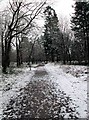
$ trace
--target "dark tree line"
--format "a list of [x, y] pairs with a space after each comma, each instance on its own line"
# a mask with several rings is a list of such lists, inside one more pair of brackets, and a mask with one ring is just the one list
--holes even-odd
[[46, 60], [49, 61], [53, 61], [51, 62], [58, 61], [56, 62], [61, 61], [63, 61], [64, 65], [67, 61], [71, 61], [70, 56], [70, 41], [71, 35], [69, 31], [66, 31], [66, 29], [64, 25], [62, 31], [59, 24], [60, 20], [59, 22], [57, 15], [55, 11], [52, 7], [48, 6], [48, 8], [47, 6], [44, 12], [45, 16], [45, 24], [44, 28], [45, 27], [43, 39], [44, 39], [44, 47], [46, 56]]
[[81, 63], [82, 61], [86, 61], [84, 62], [89, 65], [89, 2], [75, 2], [74, 10], [75, 8], [74, 16], [73, 16], [71, 21], [72, 25], [72, 30], [74, 31], [75, 39], [73, 43], [73, 47], [72, 54], [74, 54], [75, 61], [76, 60], [77, 60]]
[[[34, 25], [34, 20], [42, 11], [43, 7], [46, 3], [46, 0], [44, 0], [35, 4], [34, 2], [30, 2], [26, 3], [21, 1], [15, 0], [11, 1], [13, 2], [9, 2], [9, 8], [2, 12], [0, 16], [0, 24], [1, 26], [0, 31], [1, 41], [0, 41], [2, 49], [2, 70], [5, 74], [7, 71], [7, 67], [11, 66], [10, 65], [11, 60], [10, 58], [13, 44], [16, 49], [17, 50], [13, 50], [16, 56], [17, 66], [19, 67], [22, 63], [23, 61], [29, 62], [27, 63], [38, 61], [51, 61], [53, 62], [58, 61], [56, 62], [62, 61], [64, 65], [65, 64], [71, 64], [76, 61], [79, 64], [88, 64], [89, 66], [89, 2], [75, 2], [74, 9], [75, 11], [71, 18], [71, 27], [72, 31], [68, 29], [67, 28], [67, 24], [65, 27], [60, 21], [60, 17], [58, 21], [58, 19], [57, 15], [55, 11], [51, 6], [47, 6], [44, 11], [45, 20], [44, 31], [44, 35], [43, 35], [39, 38], [37, 34], [37, 32], [33, 33], [31, 32], [37, 27], [35, 26]], [[29, 36], [31, 41], [29, 43]], [[39, 41], [40, 39], [40, 42], [36, 42]]]
[[59, 25], [60, 21], [60, 18], [58, 22], [58, 19], [55, 10], [51, 7], [50, 6], [46, 7], [45, 12], [44, 10], [45, 18], [45, 24], [44, 29], [45, 27], [44, 33], [44, 37], [43, 35], [44, 41], [44, 47], [46, 56], [46, 60], [54, 62], [55, 60], [58, 61], [63, 61], [64, 64], [69, 62], [71, 65], [71, 61], [75, 61], [79, 64], [89, 64], [89, 2], [75, 2], [75, 3], [74, 7], [75, 11], [72, 17], [71, 22], [71, 27], [73, 32], [74, 30], [74, 39], [72, 32], [68, 32], [68, 30], [66, 31], [64, 27], [62, 31]]

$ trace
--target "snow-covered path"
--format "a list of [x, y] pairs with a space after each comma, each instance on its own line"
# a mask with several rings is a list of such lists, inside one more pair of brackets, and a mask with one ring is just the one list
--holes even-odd
[[[13, 75], [13, 74], [7, 77], [5, 75], [3, 79], [4, 80], [3, 89], [0, 91], [3, 92], [3, 96], [1, 96], [0, 108], [2, 107], [1, 105], [3, 102], [4, 108], [2, 108], [1, 112], [1, 115], [3, 111], [4, 109], [4, 114], [3, 116], [6, 118], [10, 117], [14, 119], [11, 120], [18, 118], [28, 117], [29, 119], [30, 117], [37, 118], [48, 117], [59, 118], [63, 117], [64, 118], [86, 118], [87, 116], [86, 112], [87, 110], [87, 81], [85, 81], [83, 77], [81, 78], [77, 78], [70, 74], [68, 73], [67, 75], [63, 70], [63, 66], [59, 65], [54, 65], [56, 64], [49, 63], [44, 66], [40, 66], [36, 68], [33, 68], [31, 72], [29, 68], [22, 69], [22, 71], [24, 71], [17, 75]], [[25, 120], [27, 119], [22, 119]]]
[[60, 66], [61, 65], [57, 65], [51, 64], [50, 63], [46, 65], [45, 68], [47, 72], [48, 72], [50, 77], [51, 77], [51, 79], [54, 83], [56, 87], [56, 89], [60, 89], [66, 93], [72, 100], [74, 104], [75, 104], [77, 108], [77, 112], [80, 114], [80, 118], [87, 118], [87, 81], [82, 80], [81, 78], [77, 78], [73, 76], [70, 74], [66, 74]]
[[31, 118], [50, 118], [61, 118], [59, 119], [66, 118], [70, 118], [70, 119], [74, 118], [78, 118], [78, 113], [76, 112], [76, 108], [77, 107], [73, 106], [72, 100], [59, 88], [59, 90], [56, 90], [54, 83], [52, 81], [50, 76], [47, 72], [43, 66], [42, 67], [38, 67], [31, 79], [29, 79], [29, 83], [22, 89], [20, 91], [16, 98], [11, 98], [8, 105], [7, 105], [3, 115], [4, 119], [8, 119], [6, 118], [13, 120], [18, 118], [18, 120], [27, 120]]

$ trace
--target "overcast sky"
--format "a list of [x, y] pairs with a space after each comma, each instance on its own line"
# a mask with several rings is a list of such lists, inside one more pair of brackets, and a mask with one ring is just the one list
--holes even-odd
[[[60, 19], [60, 17], [70, 20], [71, 17], [70, 16], [73, 13], [73, 8], [72, 8], [72, 5], [74, 5], [74, 0], [48, 0], [51, 1], [53, 3], [52, 6], [55, 10], [59, 19]], [[9, 1], [9, 0], [0, 0], [0, 12], [1, 10], [4, 9], [5, 6], [6, 6], [7, 1]], [[39, 21], [38, 23], [41, 24], [42, 21], [41, 22]], [[53, 2], [52, 1], [53, 1]], [[39, 22], [40, 22], [40, 23]]]
[[65, 16], [69, 18], [70, 18], [70, 16], [73, 12], [72, 4], [73, 6], [74, 4], [74, 0], [55, 0], [54, 5], [53, 6], [56, 11], [59, 17], [59, 15], [61, 15]]
[[[58, 15], [62, 15], [65, 16], [70, 17], [70, 14], [74, 12], [73, 11], [72, 5], [74, 4], [74, 0], [53, 0], [54, 2], [53, 3], [53, 7], [56, 11]], [[0, 10], [3, 9], [7, 1], [10, 1], [8, 0], [0, 0]], [[50, 0], [50, 1], [51, 1], [52, 0]]]

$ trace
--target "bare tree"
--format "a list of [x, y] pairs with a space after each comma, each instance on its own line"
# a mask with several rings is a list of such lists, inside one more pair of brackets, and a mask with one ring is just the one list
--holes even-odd
[[70, 30], [69, 21], [65, 18], [60, 17], [59, 28], [60, 26], [61, 34], [61, 47], [62, 51], [61, 49], [62, 53], [62, 57], [64, 65], [66, 62], [67, 61], [68, 62], [69, 60], [71, 65], [71, 54], [70, 56], [71, 52], [71, 43], [72, 35], [72, 31]]
[[[13, 39], [14, 38], [20, 34], [27, 31], [27, 30], [31, 28], [31, 24], [36, 17], [40, 14], [43, 7], [46, 3], [46, 0], [45, 0], [38, 2], [26, 2], [19, 0], [11, 0], [13, 1], [9, 1], [9, 5], [10, 5], [9, 9], [7, 11], [7, 16], [9, 13], [9, 20], [5, 19], [6, 20], [4, 25], [4, 29], [2, 33], [3, 34], [2, 37], [3, 35], [2, 40], [2, 62], [3, 72], [6, 73], [6, 70], [8, 66], [9, 68], [10, 60], [10, 55], [11, 43]], [[5, 16], [4, 16], [5, 18], [7, 17]]]

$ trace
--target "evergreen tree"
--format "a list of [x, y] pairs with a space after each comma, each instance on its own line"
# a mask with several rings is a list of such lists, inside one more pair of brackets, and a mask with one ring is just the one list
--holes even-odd
[[88, 41], [89, 37], [89, 3], [87, 2], [75, 2], [75, 11], [74, 16], [73, 16], [71, 21], [72, 23], [72, 30], [74, 31], [75, 35], [76, 39], [77, 37], [77, 42], [80, 43], [80, 47], [78, 43], [78, 48], [80, 48], [80, 51], [79, 49], [80, 52], [78, 52], [81, 59], [83, 60], [84, 57], [86, 62], [88, 61], [88, 65], [89, 63], [89, 39]]
[[45, 16], [45, 24], [44, 28], [45, 26], [44, 37], [44, 45], [46, 57], [46, 60], [51, 60], [53, 63], [56, 57], [57, 59], [58, 49], [58, 45], [57, 45], [60, 38], [60, 31], [58, 25], [58, 18], [54, 9], [49, 6], [47, 6], [44, 12]]

